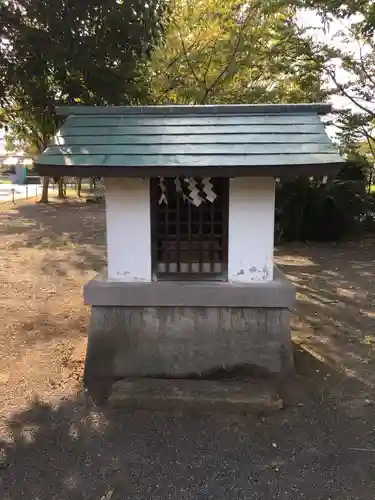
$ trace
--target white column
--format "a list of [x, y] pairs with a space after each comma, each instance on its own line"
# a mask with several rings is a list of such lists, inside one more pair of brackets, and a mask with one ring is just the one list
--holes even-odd
[[127, 178], [111, 178], [105, 180], [106, 194], [107, 244], [108, 279], [111, 280], [127, 282], [132, 281], [151, 281], [151, 232], [150, 199], [149, 179]]
[[275, 208], [275, 178], [265, 178], [249, 177], [247, 178], [234, 178], [230, 180], [229, 199], [228, 272], [228, 282], [236, 282], [269, 281], [273, 279], [274, 216]]

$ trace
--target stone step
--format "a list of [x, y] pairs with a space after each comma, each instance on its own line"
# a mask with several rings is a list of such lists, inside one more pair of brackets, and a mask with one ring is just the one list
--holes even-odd
[[109, 405], [113, 407], [127, 407], [158, 410], [197, 410], [201, 412], [225, 411], [263, 414], [280, 410], [283, 406], [283, 402], [271, 381], [244, 382], [232, 381], [190, 380], [137, 378], [139, 379], [125, 379], [114, 383]]

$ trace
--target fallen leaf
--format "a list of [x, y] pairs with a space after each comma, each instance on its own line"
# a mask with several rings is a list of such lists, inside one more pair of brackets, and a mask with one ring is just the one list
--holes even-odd
[[113, 489], [112, 489], [103, 496], [102, 496], [100, 500], [110, 500], [112, 497], [115, 490]]

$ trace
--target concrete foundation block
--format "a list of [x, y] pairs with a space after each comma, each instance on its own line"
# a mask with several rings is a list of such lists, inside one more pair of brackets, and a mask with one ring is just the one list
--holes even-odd
[[293, 372], [293, 358], [289, 322], [289, 310], [284, 308], [202, 307], [184, 307], [92, 306], [84, 380], [85, 386], [95, 399], [105, 399], [109, 396], [113, 382], [119, 379], [130, 377], [176, 378], [205, 377], [222, 370], [232, 370], [245, 367], [255, 372], [279, 375], [286, 375]]

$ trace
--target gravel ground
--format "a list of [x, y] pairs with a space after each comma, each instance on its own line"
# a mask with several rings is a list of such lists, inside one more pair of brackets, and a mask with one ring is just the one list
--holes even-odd
[[0, 320], [4, 326], [0, 343], [0, 419], [2, 423], [0, 438], [0, 498], [6, 500], [126, 500], [190, 499], [240, 500], [248, 499], [371, 500], [375, 498], [374, 363], [373, 347], [375, 340], [373, 242], [333, 246], [289, 247], [278, 251], [278, 261], [298, 287], [298, 302], [293, 321], [298, 376], [279, 387], [286, 404], [285, 409], [269, 417], [256, 418], [248, 415], [209, 415], [120, 410], [98, 411], [86, 405], [78, 391], [85, 346], [86, 309], [81, 304], [81, 286], [104, 261], [104, 214], [100, 208], [75, 203], [45, 207], [24, 205], [0, 214], [0, 279], [1, 283]]

